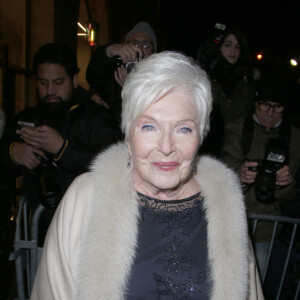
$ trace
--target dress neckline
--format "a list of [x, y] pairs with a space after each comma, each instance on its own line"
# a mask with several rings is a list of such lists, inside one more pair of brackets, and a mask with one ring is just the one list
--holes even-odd
[[203, 196], [201, 192], [196, 193], [196, 194], [189, 197], [177, 200], [162, 200], [151, 197], [143, 194], [139, 192], [137, 192], [137, 194], [139, 197], [140, 198], [156, 202], [161, 203], [171, 203], [173, 204], [186, 202], [197, 199], [198, 198], [203, 198]]

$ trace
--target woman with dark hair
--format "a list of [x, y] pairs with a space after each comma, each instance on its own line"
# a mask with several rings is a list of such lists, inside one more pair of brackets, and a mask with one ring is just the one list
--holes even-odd
[[197, 56], [198, 63], [206, 70], [210, 77], [212, 82], [212, 90], [214, 102], [214, 108], [211, 117], [211, 132], [208, 137], [205, 144], [204, 150], [218, 155], [223, 139], [225, 125], [233, 121], [238, 118], [248, 115], [253, 109], [253, 99], [255, 91], [255, 84], [250, 75], [249, 52], [248, 44], [246, 39], [242, 32], [237, 28], [233, 27], [229, 27], [215, 38], [213, 42], [208, 42], [208, 44], [199, 50]]

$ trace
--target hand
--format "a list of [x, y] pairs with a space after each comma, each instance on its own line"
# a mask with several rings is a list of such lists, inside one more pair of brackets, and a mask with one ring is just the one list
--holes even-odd
[[257, 174], [257, 172], [254, 172], [248, 169], [250, 167], [255, 167], [259, 164], [256, 162], [245, 161], [240, 167], [240, 174], [241, 182], [248, 184], [250, 184], [254, 182]]
[[122, 58], [123, 62], [124, 63], [137, 60], [136, 59], [136, 52], [140, 53], [139, 54], [139, 58], [142, 58], [143, 56], [142, 50], [138, 47], [135, 46], [131, 44], [114, 44], [106, 48], [106, 53], [108, 57], [112, 57], [118, 55]]
[[288, 165], [285, 165], [284, 167], [277, 171], [276, 175], [276, 185], [281, 186], [285, 186], [291, 184], [293, 182], [293, 178]]
[[109, 109], [109, 105], [96, 93], [95, 93], [91, 96], [91, 100], [98, 104], [103, 106], [108, 109]]
[[127, 76], [127, 71], [125, 67], [123, 66], [125, 65], [121, 65], [121, 66], [117, 68], [118, 69], [114, 72], [114, 76], [117, 83], [118, 83], [122, 88], [125, 82], [125, 80]]
[[26, 144], [27, 143], [17, 143], [13, 145], [12, 144], [11, 153], [11, 157], [13, 161], [17, 164], [22, 165], [29, 169], [32, 169], [39, 165], [42, 162], [36, 157], [35, 153], [44, 158], [46, 158], [46, 156], [44, 152], [40, 150], [36, 149], [31, 146]]
[[64, 138], [54, 129], [48, 126], [44, 125], [32, 129], [27, 127], [27, 128], [24, 127], [20, 130], [16, 131], [24, 141], [24, 142], [30, 146], [34, 147], [36, 149], [40, 149], [49, 153], [53, 153], [56, 154], [64, 143]]

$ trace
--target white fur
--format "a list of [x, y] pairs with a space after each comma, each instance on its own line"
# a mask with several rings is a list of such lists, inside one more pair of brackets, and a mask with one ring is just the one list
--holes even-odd
[[[137, 236], [138, 205], [130, 178], [130, 171], [127, 167], [128, 154], [124, 144], [119, 144], [112, 147], [97, 157], [91, 168], [94, 190], [94, 199], [82, 199], [86, 204], [88, 211], [88, 223], [83, 229], [83, 237], [81, 242], [80, 261], [77, 270], [76, 288], [77, 292], [76, 299], [111, 299], [116, 300], [124, 298], [127, 280], [134, 259]], [[206, 218], [208, 222], [208, 247], [213, 285], [211, 299], [216, 300], [242, 300], [247, 298], [248, 286], [248, 239], [245, 209], [237, 176], [220, 162], [208, 157], [204, 157], [199, 160], [196, 177], [205, 196], [205, 202]]]

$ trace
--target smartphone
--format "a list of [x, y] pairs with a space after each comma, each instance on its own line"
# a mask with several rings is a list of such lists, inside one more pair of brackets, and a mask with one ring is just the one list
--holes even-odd
[[17, 122], [21, 129], [23, 127], [35, 128], [36, 126], [37, 125], [33, 122], [19, 121]]

